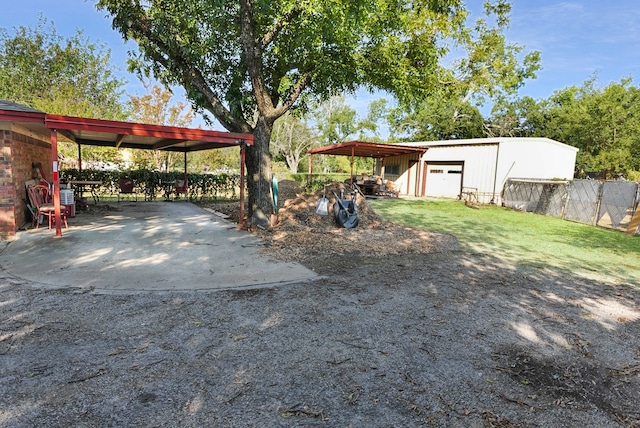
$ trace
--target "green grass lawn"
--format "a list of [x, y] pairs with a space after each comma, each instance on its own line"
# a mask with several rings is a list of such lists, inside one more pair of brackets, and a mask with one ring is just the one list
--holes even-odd
[[630, 236], [624, 233], [562, 220], [557, 218], [514, 211], [509, 209], [488, 205], [471, 208], [460, 201], [431, 200], [389, 200], [373, 200], [371, 204], [378, 213], [395, 222], [439, 232], [451, 233], [459, 239], [463, 250], [488, 254], [522, 266], [549, 269], [559, 272], [568, 272], [581, 276], [640, 286], [640, 236]]

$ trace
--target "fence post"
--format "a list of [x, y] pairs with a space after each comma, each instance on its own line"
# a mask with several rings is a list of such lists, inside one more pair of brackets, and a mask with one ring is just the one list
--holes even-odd
[[640, 227], [640, 184], [636, 183], [636, 194], [634, 206], [631, 208], [634, 213], [630, 222], [627, 229], [626, 233], [632, 236], [636, 235]]
[[560, 217], [561, 219], [565, 220], [565, 216], [569, 202], [571, 195], [571, 189], [573, 185], [574, 181], [570, 180], [565, 187], [565, 196], [566, 194], [565, 202], [563, 205]]
[[599, 184], [598, 195], [596, 199], [596, 203], [595, 216], [592, 225], [596, 227], [600, 216], [600, 211], [602, 199], [603, 194], [604, 186], [603, 182], [599, 182]]

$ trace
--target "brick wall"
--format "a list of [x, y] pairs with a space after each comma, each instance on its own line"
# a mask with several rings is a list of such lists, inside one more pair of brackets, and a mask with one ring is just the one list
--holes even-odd
[[51, 144], [13, 130], [0, 130], [0, 239], [12, 239], [19, 227], [29, 221], [26, 205], [24, 201], [27, 197], [25, 187], [25, 182], [35, 177], [32, 165], [36, 163], [41, 163], [45, 172], [45, 177], [50, 183], [52, 179]]
[[7, 194], [13, 191], [13, 184], [10, 167], [11, 163], [11, 147], [10, 143], [11, 135], [11, 131], [4, 130], [0, 130], [0, 239], [7, 239], [11, 237], [15, 234], [15, 220], [13, 198]]

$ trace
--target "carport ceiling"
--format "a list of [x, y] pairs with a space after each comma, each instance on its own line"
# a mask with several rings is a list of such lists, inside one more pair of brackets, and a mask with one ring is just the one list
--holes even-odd
[[368, 142], [356, 141], [342, 143], [308, 150], [308, 154], [312, 155], [319, 154], [364, 157], [380, 158], [396, 156], [413, 153], [423, 154], [428, 149], [420, 147], [414, 147], [390, 144], [380, 144]]
[[67, 139], [82, 145], [102, 146], [123, 148], [187, 152], [221, 148], [239, 145], [242, 140], [251, 146], [253, 138], [251, 134], [231, 133], [227, 132], [136, 123], [72, 117], [47, 114], [45, 120], [46, 128], [55, 130]]

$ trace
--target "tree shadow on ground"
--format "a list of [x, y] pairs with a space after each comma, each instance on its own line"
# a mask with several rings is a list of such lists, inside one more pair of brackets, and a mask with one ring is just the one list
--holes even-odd
[[561, 269], [553, 272], [510, 264], [493, 257], [459, 251], [379, 257], [355, 251], [349, 254], [323, 254], [311, 266], [323, 276], [314, 282], [264, 289], [211, 292], [165, 292], [112, 295], [69, 289], [44, 289], [5, 275], [0, 288], [0, 409], [0, 425], [23, 426], [45, 425], [274, 426], [415, 426], [422, 423], [440, 426], [637, 426], [640, 420], [640, 351], [636, 340], [640, 335], [639, 291], [633, 287], [578, 278]]

